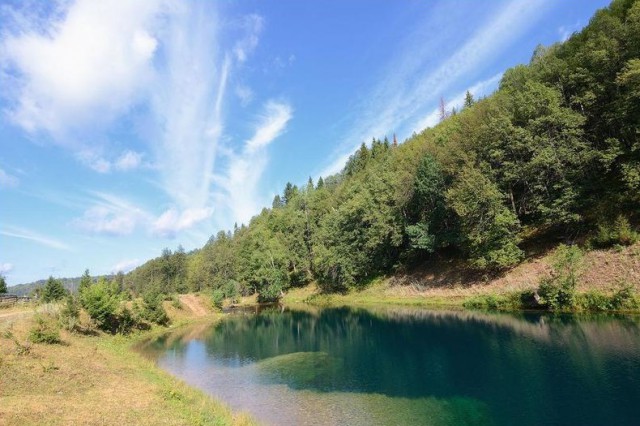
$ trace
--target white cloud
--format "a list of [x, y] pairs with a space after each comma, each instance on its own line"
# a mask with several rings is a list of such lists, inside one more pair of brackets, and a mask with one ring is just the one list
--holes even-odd
[[118, 170], [124, 171], [128, 171], [136, 169], [141, 165], [142, 161], [142, 154], [130, 150], [126, 150], [128, 151], [123, 152], [121, 156], [115, 161], [114, 166]]
[[241, 63], [246, 61], [250, 53], [254, 50], [258, 43], [260, 34], [264, 25], [264, 19], [258, 15], [252, 14], [244, 17], [240, 22], [240, 26], [245, 32], [245, 36], [239, 39], [236, 43], [233, 51], [237, 61]]
[[242, 84], [238, 84], [235, 89], [235, 94], [239, 99], [242, 106], [246, 106], [250, 104], [253, 99], [254, 94], [251, 88]]
[[[503, 73], [501, 72], [488, 79], [477, 83], [467, 90], [477, 99], [488, 94], [496, 88], [502, 77]], [[413, 127], [414, 132], [418, 133], [427, 128], [435, 126], [440, 121], [440, 110], [439, 107], [433, 109], [428, 115], [419, 120]], [[464, 92], [460, 92], [451, 99], [446, 101], [446, 108], [449, 112], [453, 108], [460, 111], [464, 104], [466, 89]]]
[[2, 169], [0, 169], [0, 188], [13, 188], [19, 185], [19, 178], [9, 174]]
[[72, 250], [68, 245], [57, 240], [40, 234], [34, 231], [18, 227], [6, 226], [0, 230], [0, 235], [31, 241], [41, 245], [60, 250]]
[[226, 175], [217, 177], [216, 181], [224, 191], [219, 197], [227, 208], [231, 220], [240, 223], [247, 223], [252, 216], [257, 212], [262, 204], [262, 198], [258, 192], [258, 185], [267, 163], [266, 148], [279, 136], [284, 132], [288, 123], [291, 119], [293, 114], [292, 109], [288, 104], [271, 101], [265, 104], [264, 111], [257, 122], [253, 136], [245, 142], [242, 152], [238, 154], [231, 153]]
[[201, 2], [193, 9], [183, 8], [169, 24], [164, 49], [164, 61], [152, 102], [153, 111], [159, 132], [157, 136], [158, 143], [154, 147], [163, 189], [170, 195], [179, 208], [205, 208], [208, 204], [216, 150], [223, 128], [222, 105], [232, 61], [222, 50], [217, 42], [219, 23], [208, 3]]
[[138, 259], [129, 259], [127, 260], [123, 260], [115, 264], [111, 269], [111, 273], [116, 274], [120, 272], [126, 273], [129, 272], [137, 267], [143, 263]]
[[560, 37], [560, 41], [564, 42], [570, 38], [572, 34], [580, 30], [582, 26], [580, 23], [581, 22], [577, 22], [572, 25], [564, 25], [559, 27], [558, 29], [558, 33]]
[[82, 216], [73, 220], [70, 224], [79, 229], [90, 234], [113, 236], [128, 236], [139, 230], [145, 230], [154, 236], [165, 237], [173, 237], [180, 231], [188, 230], [211, 216], [214, 210], [210, 207], [200, 208], [189, 208], [181, 210], [170, 208], [157, 217], [145, 209], [121, 197], [111, 194], [100, 192], [91, 192], [92, 197], [87, 201], [92, 205], [85, 210]]
[[245, 153], [252, 154], [258, 150], [267, 146], [283, 132], [292, 115], [292, 111], [290, 106], [286, 104], [278, 103], [272, 101], [265, 104], [265, 113], [262, 115], [261, 120], [252, 138], [247, 141], [245, 145]]
[[[132, 151], [115, 154], [114, 147], [109, 146], [109, 132], [117, 119], [127, 116], [146, 139], [154, 143], [149, 147], [161, 189], [169, 196], [172, 208], [158, 217], [148, 213], [126, 212], [104, 202], [89, 206], [73, 224], [86, 232], [124, 236], [144, 226], [151, 232], [171, 234], [173, 229], [184, 230], [203, 220], [204, 212], [211, 214], [215, 158], [224, 132], [224, 101], [231, 72], [241, 69], [258, 44], [265, 20], [259, 15], [250, 15], [221, 23], [214, 2], [182, 2], [170, 0], [152, 0], [99, 2], [90, 0], [59, 0], [56, 13], [36, 19], [27, 13], [15, 13], [13, 25], [0, 30], [0, 64], [7, 87], [15, 88], [2, 94], [8, 102], [8, 114], [14, 122], [28, 132], [44, 132], [60, 144], [73, 151], [79, 161], [99, 173], [133, 170], [145, 165], [142, 154]], [[287, 123], [270, 123], [273, 128], [263, 128], [250, 143], [251, 150], [261, 150], [278, 132], [278, 127]], [[249, 87], [236, 86], [236, 94], [245, 105], [255, 97]], [[267, 113], [282, 117], [288, 113], [275, 104], [267, 107]]]
[[117, 158], [113, 160], [106, 159], [101, 155], [91, 150], [83, 150], [76, 156], [80, 161], [88, 167], [97, 172], [103, 174], [109, 173], [113, 170], [122, 171], [131, 171], [140, 167], [142, 163], [143, 154], [130, 150], [126, 150]]
[[88, 233], [102, 235], [119, 236], [130, 235], [140, 226], [144, 226], [152, 221], [152, 216], [143, 209], [128, 201], [120, 197], [110, 194], [98, 192], [91, 192], [94, 198], [90, 201], [92, 205], [84, 211], [82, 217], [73, 220], [72, 225], [81, 230]]
[[13, 264], [9, 263], [0, 263], [0, 275], [2, 275], [6, 274], [10, 272], [14, 269]]
[[[451, 54], [431, 72], [423, 76], [423, 70], [433, 62], [433, 53], [428, 44], [416, 48], [415, 37], [410, 37], [411, 42], [408, 47], [400, 51], [397, 58], [389, 62], [393, 64], [371, 93], [365, 97], [368, 101], [354, 108], [358, 118], [351, 129], [347, 134], [333, 159], [319, 174], [325, 176], [339, 171], [344, 165], [344, 161], [359, 147], [362, 142], [393, 133], [411, 132], [418, 121], [431, 113], [431, 109], [426, 109], [428, 105], [436, 105], [440, 96], [444, 94], [453, 86], [499, 54], [535, 23], [541, 15], [548, 0], [535, 0], [528, 2], [513, 0], [492, 16], [492, 19], [486, 22], [460, 47]], [[419, 33], [424, 30], [420, 28], [415, 32]]]
[[180, 212], [173, 208], [164, 212], [159, 218], [154, 221], [152, 228], [152, 232], [156, 235], [166, 237], [174, 237], [177, 232], [188, 229], [210, 217], [213, 212], [213, 208], [199, 208], [187, 209]]
[[70, 3], [60, 2], [59, 7], [69, 6], [66, 11], [43, 27], [41, 23], [27, 18], [20, 20], [21, 26], [18, 31], [2, 33], [0, 56], [4, 73], [13, 76], [16, 89], [10, 95], [13, 102], [8, 112], [13, 121], [29, 132], [43, 130], [50, 133], [61, 144], [77, 143], [69, 134], [86, 126], [93, 128], [98, 124], [106, 124], [137, 102], [154, 76], [153, 61], [158, 42], [153, 34], [160, 15], [169, 11], [167, 2], [150, 0], [111, 2], [101, 2], [89, 0], [78, 0]]
[[93, 206], [85, 211], [82, 217], [73, 222], [79, 228], [90, 233], [119, 236], [131, 234], [134, 230], [138, 219], [136, 215], [127, 212], [115, 211], [103, 206]]

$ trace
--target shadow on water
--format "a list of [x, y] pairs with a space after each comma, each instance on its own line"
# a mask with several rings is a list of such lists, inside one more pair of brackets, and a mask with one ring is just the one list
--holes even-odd
[[[188, 370], [198, 371], [227, 372], [229, 383], [244, 382], [246, 396], [248, 383], [262, 390], [282, 386], [293, 392], [330, 400], [337, 395], [369, 395], [364, 405], [371, 413], [390, 403], [396, 412], [410, 411], [423, 421], [439, 410], [447, 413], [437, 418], [450, 420], [423, 424], [450, 424], [454, 422], [490, 424], [635, 424], [637, 417], [636, 406], [640, 398], [640, 321], [634, 317], [551, 315], [527, 313], [517, 315], [435, 311], [406, 308], [355, 309], [341, 308], [296, 310], [273, 307], [256, 314], [238, 313], [214, 326], [189, 329], [159, 338], [144, 349], [174, 373], [188, 377]], [[219, 378], [201, 386], [215, 391]], [[384, 422], [395, 421], [378, 413], [375, 418]]]

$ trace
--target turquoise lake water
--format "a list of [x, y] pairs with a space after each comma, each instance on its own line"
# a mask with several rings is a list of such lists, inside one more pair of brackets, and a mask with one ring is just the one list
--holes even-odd
[[201, 325], [176, 331], [144, 345], [141, 350], [172, 374], [224, 401], [234, 409], [248, 412], [262, 423], [278, 425], [640, 425], [640, 318], [629, 316], [589, 316], [522, 314], [514, 315], [396, 308], [360, 309], [313, 308], [289, 309], [275, 307], [256, 313], [236, 313], [215, 325]]

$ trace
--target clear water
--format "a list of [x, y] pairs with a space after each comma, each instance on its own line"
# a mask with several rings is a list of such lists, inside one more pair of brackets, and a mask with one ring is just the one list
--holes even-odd
[[305, 308], [301, 310], [273, 308], [254, 314], [234, 314], [216, 325], [204, 325], [178, 331], [148, 343], [141, 350], [157, 360], [162, 368], [224, 401], [236, 410], [246, 411], [263, 423], [277, 425], [419, 425], [640, 425], [640, 318], [634, 317], [549, 315], [529, 314], [512, 315], [388, 308], [375, 310]]

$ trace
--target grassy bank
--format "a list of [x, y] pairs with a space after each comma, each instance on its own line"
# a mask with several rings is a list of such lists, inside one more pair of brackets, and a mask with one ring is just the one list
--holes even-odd
[[[33, 313], [33, 308], [24, 308], [25, 315], [0, 318], [0, 424], [7, 425], [40, 424], [54, 425], [81, 424], [119, 425], [128, 424], [159, 425], [238, 425], [253, 424], [248, 415], [232, 413], [228, 407], [166, 373], [132, 349], [134, 343], [167, 329], [157, 329], [126, 336], [114, 336], [96, 332], [86, 335], [62, 331], [60, 344], [36, 344], [28, 342], [38, 314]], [[184, 323], [193, 320], [189, 309], [176, 309], [182, 315], [178, 322]], [[216, 315], [199, 315], [197, 319], [216, 321]]]
[[[540, 284], [563, 278], [557, 272], [557, 251], [548, 251], [538, 256], [533, 256], [513, 269], [492, 276], [479, 274], [467, 269], [459, 263], [439, 260], [409, 273], [377, 278], [367, 285], [339, 294], [323, 294], [314, 283], [304, 288], [292, 288], [283, 298], [284, 304], [309, 303], [321, 306], [366, 305], [392, 304], [430, 307], [514, 310], [530, 308], [532, 294], [540, 294]], [[570, 267], [575, 268], [575, 281], [573, 285], [573, 311], [614, 311], [639, 312], [640, 292], [640, 243], [627, 247], [618, 247], [605, 250], [591, 250], [580, 254], [580, 260]]]

